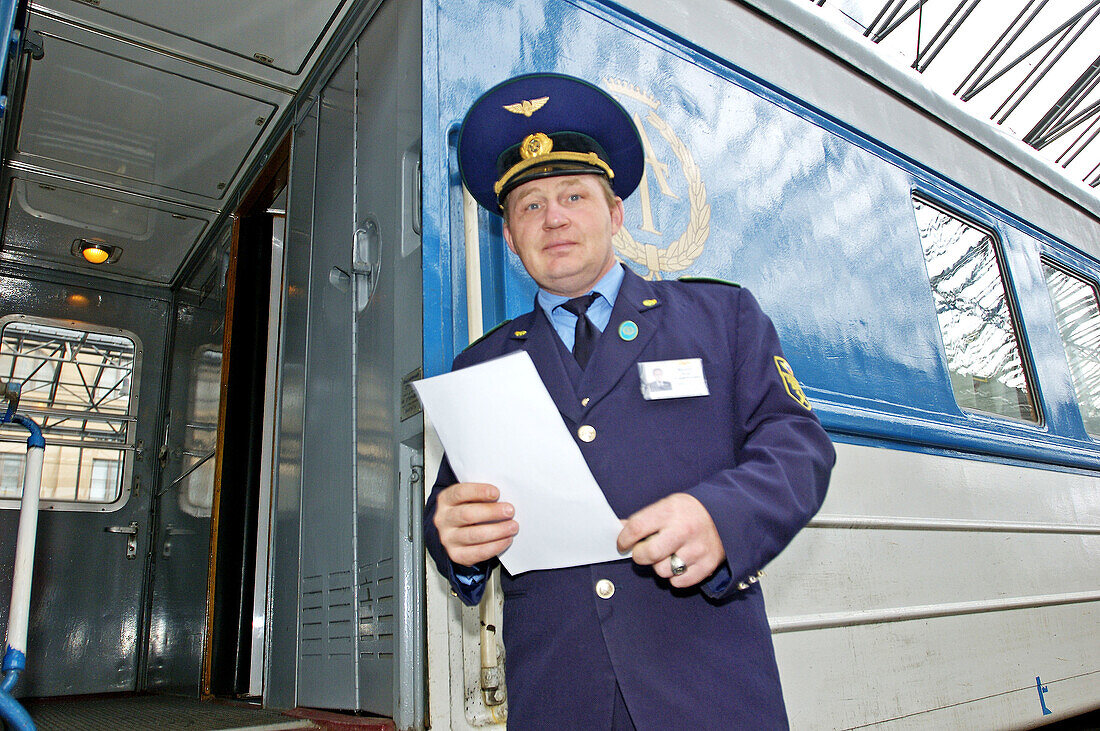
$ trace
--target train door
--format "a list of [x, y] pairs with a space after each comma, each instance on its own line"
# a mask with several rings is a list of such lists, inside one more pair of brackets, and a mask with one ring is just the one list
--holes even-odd
[[[43, 424], [47, 446], [33, 576], [27, 670], [20, 682], [20, 695], [49, 696], [136, 690], [139, 686], [144, 632], [144, 583], [150, 538], [150, 504], [156, 472], [157, 421], [168, 305], [168, 296], [108, 282], [94, 289], [59, 281], [45, 281], [14, 272], [0, 276], [0, 380], [23, 383], [20, 410]], [[0, 433], [0, 456], [5, 466], [0, 515], [0, 545], [14, 548], [21, 486], [21, 454], [26, 435], [6, 427]], [[5, 550], [0, 558], [0, 576], [11, 577], [13, 552]], [[0, 580], [2, 609], [6, 621], [10, 583]]]
[[212, 513], [214, 509], [215, 458], [221, 397], [227, 287], [231, 238], [227, 228], [182, 282], [175, 294], [164, 418], [160, 457], [164, 468], [155, 498], [157, 537], [152, 554], [148, 656], [145, 689], [199, 695], [207, 631]]
[[418, 377], [421, 360], [421, 271], [419, 234], [420, 10], [417, 3], [384, 2], [311, 105], [305, 107], [294, 132], [289, 176], [282, 334], [279, 376], [279, 419], [272, 536], [272, 655], [297, 662], [270, 662], [264, 700], [275, 704], [364, 710], [393, 717], [399, 728], [413, 727], [421, 713], [423, 629], [418, 607], [423, 575], [417, 515], [421, 502], [419, 462], [422, 423], [409, 382]]

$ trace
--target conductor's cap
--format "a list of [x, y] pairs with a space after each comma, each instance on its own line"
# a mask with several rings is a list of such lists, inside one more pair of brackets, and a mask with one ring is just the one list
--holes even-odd
[[509, 192], [530, 180], [564, 175], [595, 174], [606, 177], [616, 195], [624, 199], [636, 189], [643, 171], [643, 151], [637, 131], [628, 113], [608, 94], [594, 85], [576, 78], [557, 74], [531, 74], [513, 78], [489, 90], [474, 103], [463, 121], [458, 144], [458, 159], [463, 182], [480, 205], [498, 214]]

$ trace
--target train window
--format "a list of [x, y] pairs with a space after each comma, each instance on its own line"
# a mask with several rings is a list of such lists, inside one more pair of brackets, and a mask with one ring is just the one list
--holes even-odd
[[[17, 316], [0, 319], [0, 381], [21, 383], [19, 410], [41, 424], [47, 444], [40, 497], [46, 503], [110, 504], [119, 500], [123, 491], [123, 476], [127, 454], [132, 448], [135, 361], [137, 353], [136, 338], [120, 331], [104, 332], [85, 329], [72, 323]], [[8, 424], [0, 433], [0, 457], [3, 470], [0, 498], [20, 498], [22, 491], [22, 465], [27, 433]]]
[[915, 196], [913, 203], [956, 401], [964, 409], [1029, 421], [1037, 421], [1037, 413], [1028, 383], [1011, 306], [1007, 297], [995, 235]]
[[1043, 259], [1043, 268], [1081, 412], [1086, 430], [1092, 435], [1100, 435], [1100, 311], [1095, 287], [1089, 282]]
[[22, 456], [12, 454], [0, 453], [0, 497], [12, 497], [17, 498], [21, 497], [22, 484], [23, 480], [24, 460]]

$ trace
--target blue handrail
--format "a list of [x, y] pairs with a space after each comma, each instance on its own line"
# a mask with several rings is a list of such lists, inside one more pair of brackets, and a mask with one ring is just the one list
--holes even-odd
[[13, 648], [8, 647], [3, 660], [3, 680], [0, 686], [0, 716], [8, 726], [19, 731], [35, 731], [34, 722], [26, 710], [10, 693], [16, 684], [20, 674], [25, 667], [25, 654]]
[[[8, 644], [2, 663], [3, 678], [0, 682], [0, 717], [8, 727], [17, 731], [35, 731], [35, 724], [27, 711], [11, 694], [26, 666], [26, 657], [22, 650]], [[17, 383], [4, 384], [2, 398], [7, 401], [7, 406], [0, 415], [0, 423], [17, 423], [30, 431], [27, 442], [28, 460], [33, 449], [44, 450], [45, 444], [40, 427], [31, 419], [16, 412], [22, 385]], [[17, 545], [16, 576], [13, 588], [13, 608], [16, 601], [16, 587], [20, 585], [19, 577], [19, 545]], [[23, 639], [12, 640], [12, 625], [9, 624], [8, 642], [25, 643], [25, 625], [20, 633]], [[27, 510], [29, 505], [37, 513], [37, 500], [28, 503], [25, 497], [22, 510]], [[36, 464], [39, 474], [41, 465], [41, 452], [39, 451]], [[30, 489], [39, 490], [38, 484], [28, 488], [25, 480], [24, 491]], [[28, 546], [33, 554], [33, 532]], [[29, 593], [23, 599], [29, 602]], [[27, 577], [27, 587], [29, 590], [29, 577]], [[9, 623], [13, 621], [9, 615]]]

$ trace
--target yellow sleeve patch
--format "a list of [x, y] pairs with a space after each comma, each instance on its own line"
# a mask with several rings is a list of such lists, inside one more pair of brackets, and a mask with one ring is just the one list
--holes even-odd
[[774, 360], [781, 379], [789, 396], [806, 409], [812, 410], [811, 405], [802, 388], [795, 376], [791, 367], [784, 358], [775, 355]]

